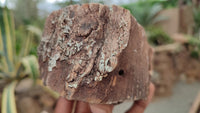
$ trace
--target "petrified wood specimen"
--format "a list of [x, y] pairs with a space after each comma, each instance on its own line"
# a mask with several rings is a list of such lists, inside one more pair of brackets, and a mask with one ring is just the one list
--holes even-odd
[[63, 96], [71, 100], [79, 100], [94, 103], [99, 103], [110, 104], [124, 101], [125, 100], [133, 100], [142, 99], [146, 97], [148, 93], [149, 79], [149, 73], [151, 61], [151, 49], [147, 43], [144, 30], [136, 21], [129, 11], [117, 6], [108, 7], [108, 6], [97, 4], [85, 4], [83, 5], [72, 5], [54, 12], [47, 18], [44, 31], [38, 51], [40, 71], [45, 85], [58, 92]]

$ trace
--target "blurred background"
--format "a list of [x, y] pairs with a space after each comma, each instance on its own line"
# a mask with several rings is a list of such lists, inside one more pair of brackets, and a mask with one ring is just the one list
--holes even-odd
[[[154, 67], [151, 78], [156, 87], [155, 97], [144, 113], [200, 113], [200, 33], [200, 0], [120, 0], [0, 0], [0, 102], [0, 109], [1, 113], [53, 113], [58, 95], [58, 94], [44, 87], [39, 77], [39, 73], [37, 59], [37, 48], [43, 31], [45, 20], [51, 12], [72, 4], [93, 3], [99, 3], [109, 5], [115, 4], [123, 7], [129, 10], [141, 25], [145, 28], [148, 41], [155, 50], [153, 63]], [[132, 102], [126, 102], [115, 106], [114, 113], [122, 113], [131, 106]]]

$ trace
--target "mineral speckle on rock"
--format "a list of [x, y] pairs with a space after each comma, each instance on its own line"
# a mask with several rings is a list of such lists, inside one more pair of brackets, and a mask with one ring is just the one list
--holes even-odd
[[[40, 71], [45, 85], [60, 93], [60, 94], [68, 99], [73, 99], [85, 101], [93, 103], [103, 103], [110, 104], [126, 100], [127, 99], [141, 99], [147, 96], [149, 81], [149, 69], [151, 62], [151, 54], [149, 54], [151, 50], [146, 41], [143, 28], [137, 23], [129, 11], [117, 6], [113, 6], [110, 8], [107, 6], [99, 4], [85, 4], [81, 5], [72, 5], [54, 12], [47, 18], [43, 34], [38, 51], [40, 67]], [[118, 75], [120, 70], [122, 70], [122, 75]]]

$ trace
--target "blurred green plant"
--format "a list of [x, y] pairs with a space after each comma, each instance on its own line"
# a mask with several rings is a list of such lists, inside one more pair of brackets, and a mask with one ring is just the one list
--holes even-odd
[[167, 33], [166, 33], [160, 28], [154, 26], [157, 24], [157, 23], [168, 19], [168, 17], [164, 16], [160, 16], [159, 13], [161, 12], [162, 8], [162, 4], [167, 1], [161, 0], [156, 1], [154, 0], [142, 0], [140, 1], [135, 3], [124, 5], [121, 6], [129, 10], [131, 10], [130, 11], [136, 19], [145, 29], [147, 34], [148, 40], [151, 45], [156, 46], [172, 43], [173, 42], [172, 40]]
[[31, 43], [30, 48], [31, 46], [29, 53], [27, 53], [33, 55], [37, 56], [37, 47], [40, 41], [40, 36], [41, 38], [42, 33], [41, 29], [35, 26], [31, 25], [23, 26], [25, 25], [21, 25], [15, 30], [16, 40], [16, 54], [20, 54], [20, 50], [25, 47], [24, 46], [24, 45], [21, 44], [22, 41], [24, 41], [24, 37], [35, 37], [31, 39]]
[[170, 36], [166, 33], [160, 28], [156, 27], [148, 27], [147, 30], [148, 41], [151, 45], [156, 46], [168, 44], [173, 43], [173, 41]]
[[169, 8], [173, 8], [178, 6], [178, 0], [168, 0], [162, 3], [163, 8], [166, 8], [164, 9]]
[[57, 2], [56, 4], [63, 8], [64, 7], [68, 6], [69, 5], [80, 4], [80, 2], [79, 1], [69, 0], [65, 0], [67, 1]]
[[199, 38], [200, 40], [200, 6], [198, 7], [194, 7], [193, 12], [195, 25], [194, 28], [195, 36]]
[[188, 35], [185, 36], [187, 40], [185, 43], [185, 47], [186, 46], [188, 51], [190, 52], [190, 56], [193, 58], [198, 59], [200, 59], [200, 40], [192, 36]]
[[188, 44], [190, 45], [190, 49], [191, 53], [190, 52], [191, 57], [196, 58], [194, 59], [199, 59], [200, 57], [199, 58], [200, 54], [200, 40], [196, 38], [192, 37], [188, 37]]
[[199, 59], [199, 51], [195, 50], [193, 50], [190, 54], [191, 57], [197, 59]]
[[33, 22], [38, 21], [39, 21], [38, 14], [39, 10], [38, 10], [37, 6], [40, 1], [43, 1], [41, 0], [7, 0], [5, 1], [10, 2], [14, 5], [14, 9], [13, 12], [18, 15], [15, 15], [15, 22], [16, 26], [24, 24], [25, 25], [27, 25]]
[[188, 43], [193, 46], [196, 47], [200, 52], [200, 40], [190, 36], [186, 37], [188, 38]]
[[175, 8], [179, 6], [179, 4], [186, 5], [191, 5], [192, 4], [192, 0], [165, 0], [167, 1], [163, 1], [161, 4], [164, 9], [173, 8]]
[[[59, 0], [56, 4], [59, 5], [61, 7], [65, 7], [69, 5], [79, 4], [90, 3], [99, 3], [104, 4], [105, 0], [67, 0], [63, 1], [60, 2]], [[108, 2], [109, 0], [106, 1]]]
[[124, 7], [126, 9], [128, 9], [131, 13], [142, 26], [145, 27], [151, 26], [159, 22], [163, 21], [167, 19], [168, 18], [164, 16], [160, 16], [158, 15], [159, 13], [162, 9], [162, 7], [160, 3], [151, 2], [139, 1], [139, 2], [123, 5], [121, 6]]
[[2, 98], [2, 113], [17, 113], [16, 109], [14, 91], [16, 85], [19, 81], [28, 76], [30, 76], [35, 81], [37, 80], [36, 79], [39, 74], [37, 59], [35, 56], [29, 54], [31, 46], [31, 43], [33, 39], [32, 34], [30, 31], [27, 36], [22, 38], [24, 39], [20, 41], [21, 47], [18, 54], [17, 55], [16, 48], [16, 41], [14, 23], [13, 15], [11, 11], [7, 8], [0, 8], [0, 21], [1, 19], [0, 23], [0, 54], [0, 81], [4, 81], [6, 83], [6, 87], [4, 87]]

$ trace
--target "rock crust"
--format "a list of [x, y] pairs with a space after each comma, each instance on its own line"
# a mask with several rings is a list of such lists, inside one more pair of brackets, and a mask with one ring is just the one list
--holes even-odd
[[44, 30], [38, 50], [40, 68], [40, 72], [45, 85], [58, 92], [63, 96], [71, 100], [78, 100], [95, 103], [111, 104], [121, 102], [125, 100], [132, 100], [143, 99], [148, 95], [149, 75], [149, 71], [151, 67], [152, 51], [147, 42], [143, 28], [139, 25], [135, 19], [128, 10], [122, 8], [115, 5], [111, 7], [99, 4], [84, 4], [82, 5], [71, 5], [50, 14], [46, 21]]

